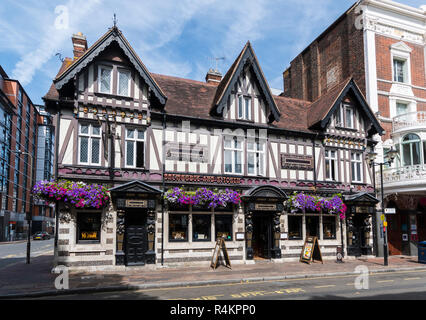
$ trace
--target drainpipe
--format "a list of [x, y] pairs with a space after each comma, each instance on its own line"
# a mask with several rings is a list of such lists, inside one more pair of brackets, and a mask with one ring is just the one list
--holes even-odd
[[[55, 133], [55, 180], [59, 179], [58, 178], [58, 153], [59, 141], [60, 125], [61, 111], [59, 110], [57, 114], [57, 121]], [[58, 205], [58, 201], [56, 201], [55, 206], [55, 224], [56, 222], [55, 229], [55, 235], [54, 246], [57, 250], [58, 240], [59, 217]]]
[[161, 260], [161, 265], [165, 264], [164, 263], [164, 236], [165, 238], [164, 229], [164, 212], [165, 202], [164, 198], [165, 190], [165, 176], [164, 178], [165, 170], [165, 139], [166, 119], [166, 114], [164, 110], [165, 109], [162, 110], [163, 116], [163, 121], [162, 125], [163, 129], [162, 150], [163, 148], [162, 157], [162, 202], [161, 200], [162, 206], [162, 239]]

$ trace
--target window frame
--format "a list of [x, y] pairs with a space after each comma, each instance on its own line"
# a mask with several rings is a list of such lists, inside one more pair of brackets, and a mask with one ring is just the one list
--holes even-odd
[[[229, 136], [225, 136], [223, 140], [223, 144], [224, 166], [224, 170], [223, 170], [225, 174], [230, 174], [243, 175], [243, 168], [244, 164], [243, 153], [243, 140], [235, 136], [230, 139], [229, 140]], [[226, 166], [227, 165], [226, 160], [226, 151], [230, 151], [231, 153], [231, 171], [227, 171]], [[240, 155], [240, 164], [241, 172], [236, 172], [236, 168], [237, 164], [236, 163], [237, 153], [241, 154]], [[231, 140], [231, 147], [226, 147], [226, 142], [228, 141]], [[236, 143], [240, 143], [240, 148], [236, 148]]]
[[[395, 55], [393, 56], [392, 57], [392, 81], [397, 83], [401, 83], [408, 84], [409, 82], [408, 70], [407, 69], [408, 63], [408, 59], [406, 58]], [[402, 77], [403, 77], [402, 81], [399, 81], [397, 76], [395, 66], [396, 68], [396, 62], [401, 62], [402, 64]]]
[[[288, 236], [288, 240], [303, 240], [303, 215], [291, 215], [289, 214], [287, 218], [287, 224]], [[298, 225], [299, 229], [300, 237], [291, 237], [290, 234], [290, 218], [295, 218], [300, 219], [300, 224]]]
[[[250, 139], [246, 141], [247, 163], [247, 175], [252, 176], [265, 176], [266, 174], [266, 167], [265, 169], [266, 163], [266, 141], [252, 140], [250, 140]], [[254, 172], [252, 173], [249, 172], [249, 154], [254, 154]], [[260, 159], [263, 159], [263, 165], [262, 172], [259, 172], [260, 164]], [[253, 149], [249, 149], [249, 144], [252, 143], [253, 145]], [[259, 150], [258, 146], [262, 144], [262, 150]]]
[[[322, 228], [323, 240], [336, 240], [337, 238], [337, 216], [333, 215], [322, 215]], [[325, 226], [327, 223], [325, 224], [324, 221], [329, 219], [333, 221], [332, 226], [333, 224], [332, 230], [333, 228], [333, 234], [331, 237], [327, 237], [325, 234]]]
[[[401, 150], [400, 150], [402, 158], [401, 160], [403, 168], [404, 167], [411, 166], [420, 165], [425, 162], [423, 158], [422, 160], [422, 150], [423, 144], [421, 139], [419, 135], [415, 133], [406, 133], [401, 139]], [[419, 163], [415, 164], [414, 165], [413, 158], [413, 148], [416, 143], [420, 144], [419, 145]], [[405, 164], [404, 147], [404, 146], [408, 145], [410, 150], [410, 164]], [[412, 140], [404, 141], [405, 137], [409, 137], [407, 136], [412, 135], [418, 136], [416, 140]]]
[[[239, 120], [252, 121], [252, 112], [253, 104], [252, 97], [248, 95], [240, 94], [237, 97], [237, 119]], [[249, 102], [249, 106], [247, 109], [247, 100]], [[240, 108], [241, 110], [241, 116], [240, 113]]]
[[[143, 169], [145, 168], [146, 160], [146, 154], [145, 150], [146, 146], [145, 139], [145, 134], [146, 130], [145, 128], [141, 129], [132, 127], [126, 127], [125, 130], [125, 135], [124, 139], [125, 145], [124, 166], [126, 168]], [[137, 142], [143, 142], [143, 167], [137, 167]], [[134, 146], [133, 159], [133, 165], [128, 165], [127, 159], [128, 142], [133, 142]], [[135, 134], [133, 138], [128, 138], [128, 130], [134, 130]], [[138, 138], [138, 135], [139, 131], [144, 133], [143, 134], [143, 139]]]
[[230, 218], [231, 224], [230, 222], [231, 227], [230, 236], [232, 238], [228, 239], [225, 239], [224, 237], [224, 241], [230, 241], [232, 242], [234, 238], [234, 234], [233, 236], [234, 231], [233, 214], [225, 214], [227, 213], [221, 214], [216, 214], [215, 212], [214, 217], [214, 228], [215, 232], [214, 237], [215, 235], [215, 240], [216, 242], [218, 238], [217, 233], [218, 233], [217, 222], [217, 218], [220, 217], [226, 217], [227, 219]]
[[[324, 160], [325, 180], [328, 181], [338, 181], [338, 165], [337, 167], [338, 161], [338, 150], [334, 149], [325, 149], [324, 152]], [[334, 165], [333, 164], [334, 171], [334, 176], [333, 178], [330, 171], [330, 178], [327, 178], [327, 161], [333, 161]], [[333, 152], [335, 153], [335, 157], [332, 158], [331, 156], [331, 152]], [[329, 156], [327, 156], [327, 153], [329, 153]], [[330, 165], [330, 170], [331, 168], [331, 163]]]
[[[212, 241], [212, 214], [210, 213], [206, 214], [200, 213], [192, 213], [191, 216], [191, 220], [192, 224], [191, 229], [192, 227], [192, 242], [208, 242]], [[200, 216], [204, 218], [204, 217], [208, 217], [209, 221], [209, 226], [208, 231], [209, 229], [208, 237], [205, 239], [196, 239], [195, 236], [196, 232], [195, 228], [196, 222], [195, 224], [196, 218], [196, 216]]]
[[[189, 224], [190, 214], [189, 212], [187, 213], [169, 213], [168, 218], [168, 242], [187, 243], [189, 243]], [[173, 216], [186, 216], [186, 225], [185, 238], [181, 239], [173, 239], [172, 236], [172, 231], [170, 225], [172, 215]]]
[[[98, 68], [98, 92], [104, 94], [113, 94], [113, 68], [112, 66], [104, 65], [99, 65]], [[106, 69], [110, 71], [110, 88], [109, 92], [103, 91], [102, 90], [102, 76], [101, 78], [102, 73], [102, 69]]]
[[[102, 228], [102, 212], [81, 211], [77, 211], [76, 216], [76, 243], [79, 244], [101, 244]], [[87, 215], [93, 216], [98, 215], [99, 221], [98, 238], [97, 240], [88, 240], [80, 239], [80, 222], [81, 216], [82, 214]]]
[[[351, 152], [351, 182], [358, 183], [363, 183], [363, 160], [362, 153], [356, 152]], [[357, 177], [358, 169], [359, 171], [360, 180], [355, 180], [354, 177]], [[359, 159], [357, 159], [357, 156], [359, 156]], [[358, 168], [355, 170], [354, 169], [354, 168]], [[355, 174], [354, 173], [356, 170]]]
[[[96, 125], [96, 127], [99, 127], [99, 135], [93, 134], [93, 128], [95, 125], [91, 123], [79, 123], [78, 126], [78, 164], [86, 165], [99, 166], [101, 165], [102, 147], [102, 125]], [[88, 161], [86, 162], [81, 161], [81, 138], [83, 137], [88, 138], [88, 146], [87, 157]], [[99, 151], [98, 162], [92, 162], [93, 156], [93, 150], [92, 145], [93, 139], [99, 139]], [[88, 126], [88, 133], [81, 133], [81, 126]]]

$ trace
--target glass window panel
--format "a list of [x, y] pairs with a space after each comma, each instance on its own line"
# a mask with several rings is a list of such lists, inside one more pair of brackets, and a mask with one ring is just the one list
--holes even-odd
[[199, 215], [195, 214], [192, 216], [193, 236], [193, 240], [196, 241], [210, 241], [211, 239], [211, 215]]
[[93, 242], [100, 242], [101, 213], [77, 213], [77, 236], [78, 242], [83, 242], [88, 241]]
[[228, 173], [232, 172], [232, 151], [226, 150], [225, 151], [224, 159], [225, 161], [225, 172], [229, 172]]
[[258, 167], [259, 171], [258, 174], [260, 175], [264, 175], [264, 156], [261, 152], [261, 154], [259, 154], [259, 169]]
[[129, 84], [130, 74], [129, 72], [121, 71], [119, 73], [119, 94], [122, 95], [128, 96], [129, 94]]
[[247, 145], [247, 149], [250, 150], [254, 150], [254, 143], [252, 142], [248, 142]]
[[138, 139], [143, 140], [144, 138], [144, 131], [138, 130]]
[[126, 144], [127, 144], [126, 161], [126, 165], [131, 166], [135, 165], [134, 164], [134, 142], [132, 141], [127, 141]]
[[323, 239], [336, 239], [336, 217], [334, 216], [323, 216]]
[[317, 216], [306, 216], [306, 236], [314, 236], [318, 237], [319, 235], [319, 217]]
[[87, 125], [81, 125], [80, 128], [80, 132], [83, 134], [89, 134], [89, 126]]
[[399, 115], [404, 114], [408, 112], [408, 105], [403, 103], [396, 103], [396, 115]]
[[248, 153], [247, 157], [248, 165], [248, 173], [250, 174], [254, 174], [255, 172], [255, 154], [253, 153]]
[[136, 163], [136, 167], [141, 168], [145, 167], [144, 166], [144, 142], [140, 141], [139, 140], [136, 144], [137, 146]]
[[406, 166], [412, 165], [411, 164], [411, 159], [410, 144], [402, 144], [403, 161], [403, 165]]
[[134, 138], [134, 129], [127, 129], [126, 137], [129, 138]]
[[231, 148], [232, 146], [232, 141], [228, 139], [225, 139], [225, 148]]
[[169, 241], [187, 241], [188, 239], [188, 215], [186, 214], [172, 214], [170, 215], [169, 216]]
[[216, 213], [215, 218], [215, 223], [216, 239], [223, 237], [225, 241], [232, 240], [232, 215], [217, 215]]
[[251, 116], [251, 99], [249, 98], [245, 98], [245, 119], [250, 120]]
[[353, 110], [350, 108], [346, 108], [346, 127], [351, 128], [353, 128]]
[[243, 97], [241, 96], [239, 96], [238, 101], [238, 118], [243, 118]]
[[92, 134], [95, 135], [100, 135], [100, 126], [92, 126]]
[[100, 139], [93, 139], [92, 137], [92, 163], [99, 163], [100, 153]]
[[111, 85], [111, 69], [105, 68], [101, 68], [101, 82], [100, 91], [104, 93], [110, 93]]
[[235, 172], [237, 173], [241, 173], [242, 171], [241, 153], [240, 151], [239, 151], [235, 151]]
[[412, 149], [412, 155], [413, 165], [417, 165], [420, 164], [420, 143], [418, 142], [414, 142], [416, 143], [411, 143]]
[[289, 214], [288, 219], [288, 236], [289, 240], [298, 240], [302, 239], [302, 216], [290, 216]]
[[80, 162], [84, 162], [87, 163], [88, 161], [88, 138], [86, 137], [81, 137], [80, 140]]

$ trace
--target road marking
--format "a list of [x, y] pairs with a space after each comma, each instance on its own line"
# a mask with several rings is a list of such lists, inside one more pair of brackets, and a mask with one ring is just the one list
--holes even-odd
[[404, 280], [408, 281], [411, 280], [418, 280], [422, 278], [419, 277], [416, 277], [412, 278], [405, 278]]
[[377, 280], [377, 283], [391, 282], [395, 281], [393, 280]]
[[[348, 278], [353, 278], [357, 276], [357, 273], [352, 275], [335, 276], [323, 277], [303, 278], [285, 279], [269, 280], [248, 282], [241, 283], [241, 282], [236, 283], [220, 284], [214, 284], [208, 285], [211, 287], [221, 287], [230, 286], [247, 285], [259, 283], [278, 282], [306, 281], [311, 281], [317, 279], [325, 279]], [[198, 285], [196, 286], [187, 286], [158, 288], [148, 289], [143, 289], [137, 290], [137, 292], [156, 291], [175, 290], [179, 290], [183, 288], [187, 289], [198, 288], [205, 288], [207, 285]], [[387, 273], [389, 274], [412, 273], [426, 272], [426, 270], [413, 270], [411, 271], [394, 271]], [[383, 276], [382, 271], [377, 273], [369, 273], [370, 276]]]
[[324, 285], [320, 286], [315, 286], [315, 288], [322, 288], [335, 287], [335, 285]]
[[13, 258], [13, 257], [17, 257], [17, 255], [15, 254], [12, 254], [8, 255], [4, 257], [2, 257], [2, 259]]

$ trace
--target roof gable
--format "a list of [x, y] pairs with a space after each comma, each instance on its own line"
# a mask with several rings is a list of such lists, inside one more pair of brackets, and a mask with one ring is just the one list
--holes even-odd
[[365, 99], [359, 88], [356, 84], [353, 78], [349, 78], [334, 87], [310, 105], [308, 115], [308, 125], [310, 128], [318, 126], [323, 130], [327, 126], [332, 116], [347, 95], [351, 95], [360, 107], [360, 109], [367, 117], [371, 122], [376, 133], [382, 135], [384, 131]]
[[138, 180], [135, 180], [115, 187], [110, 189], [109, 191], [113, 193], [129, 192], [136, 193], [162, 194], [162, 191], [143, 182]]
[[159, 86], [155, 81], [147, 69], [124, 36], [118, 28], [114, 27], [107, 32], [97, 41], [79, 58], [71, 64], [55, 78], [54, 83], [57, 90], [61, 89], [68, 82], [106, 49], [114, 41], [118, 44], [140, 75], [144, 80], [162, 105], [166, 103], [167, 98]]
[[280, 117], [280, 113], [278, 109], [268, 84], [261, 69], [256, 56], [250, 42], [247, 42], [243, 49], [228, 71], [225, 75], [218, 87], [213, 101], [211, 113], [221, 115], [226, 105], [228, 96], [230, 95], [232, 89], [238, 80], [246, 65], [250, 65], [259, 84], [259, 88], [263, 94], [270, 111], [269, 120], [270, 122], [274, 121], [279, 121]]

